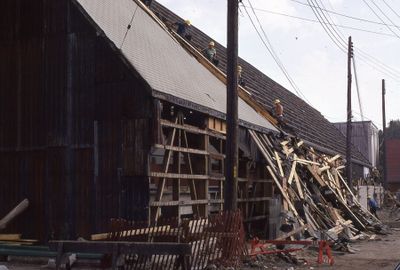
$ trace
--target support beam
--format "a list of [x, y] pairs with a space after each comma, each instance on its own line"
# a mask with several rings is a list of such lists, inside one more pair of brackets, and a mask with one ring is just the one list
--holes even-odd
[[382, 118], [383, 124], [382, 122], [383, 128], [383, 186], [386, 190], [387, 188], [387, 164], [386, 145], [386, 119], [385, 100], [385, 81], [386, 80], [382, 79]]
[[238, 1], [228, 0], [227, 29], [227, 129], [226, 152], [226, 169], [225, 176], [226, 174], [225, 191], [225, 205], [224, 203], [225, 210], [235, 210], [237, 207], [237, 188], [238, 166], [238, 80], [237, 76], [238, 40]]
[[352, 136], [352, 118], [351, 95], [351, 86], [352, 82], [351, 65], [351, 60], [353, 52], [353, 47], [351, 37], [351, 35], [348, 40], [348, 70], [347, 93], [347, 120], [346, 143], [346, 173], [348, 184], [351, 188], [352, 186], [352, 166], [351, 161], [352, 153], [351, 148], [352, 142], [351, 144]]

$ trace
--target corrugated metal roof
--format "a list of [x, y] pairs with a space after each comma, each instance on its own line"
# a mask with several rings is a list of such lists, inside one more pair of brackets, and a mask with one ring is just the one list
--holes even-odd
[[[226, 86], [192, 56], [184, 50], [177, 41], [132, 0], [76, 0], [83, 8], [110, 40], [120, 49], [122, 53], [132, 65], [154, 90], [186, 100], [222, 113], [226, 113]], [[271, 124], [241, 99], [239, 99], [239, 119], [271, 130], [277, 131]]]

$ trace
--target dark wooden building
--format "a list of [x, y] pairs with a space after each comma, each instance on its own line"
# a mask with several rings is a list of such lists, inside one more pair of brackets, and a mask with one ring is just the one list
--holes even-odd
[[[118, 217], [139, 220], [155, 219], [160, 215], [169, 216], [198, 214], [203, 215], [222, 208], [225, 128], [225, 85], [180, 46], [159, 23], [141, 6], [130, 0], [111, 1], [27, 0], [6, 0], [1, 8], [0, 42], [0, 215], [4, 214], [25, 197], [30, 200], [29, 209], [14, 222], [8, 230], [23, 233], [24, 237], [41, 239], [86, 237], [92, 233], [106, 231], [109, 218]], [[245, 161], [240, 169], [240, 177], [266, 178], [259, 167], [247, 167], [249, 161], [259, 160], [246, 132], [248, 128], [265, 132], [277, 132], [275, 128], [241, 99], [239, 109], [241, 129], [241, 158]], [[264, 181], [257, 197], [265, 214], [267, 200], [272, 197], [271, 182]], [[187, 204], [181, 206], [181, 200], [188, 200]]]
[[[25, 197], [30, 200], [30, 207], [10, 226], [9, 231], [23, 233], [24, 237], [41, 239], [86, 237], [93, 233], [107, 231], [110, 218], [118, 217], [153, 222], [162, 217], [203, 216], [222, 209], [224, 173], [226, 88], [222, 79], [199, 62], [199, 57], [185, 50], [162, 23], [139, 2], [128, 0], [5, 0], [1, 9], [0, 42], [0, 215], [4, 214]], [[270, 201], [276, 199], [273, 182], [265, 167], [265, 163], [250, 136], [249, 130], [265, 133], [276, 133], [277, 129], [244, 100], [239, 99], [240, 141], [238, 201], [247, 222], [261, 222], [264, 228], [269, 216]], [[286, 97], [283, 102], [289, 108], [304, 107], [304, 113], [288, 112], [288, 121], [308, 143], [326, 154], [342, 153], [344, 140], [319, 113], [274, 82], [264, 81], [267, 76], [256, 73], [245, 73], [245, 77], [254, 74], [261, 78], [248, 83], [249, 99], [256, 99], [268, 109], [267, 103], [275, 98]], [[362, 164], [366, 161], [355, 151], [355, 160]], [[339, 152], [332, 140], [338, 137]], [[249, 64], [244, 64], [245, 70], [250, 70]], [[304, 121], [298, 120], [296, 116], [303, 117]]]

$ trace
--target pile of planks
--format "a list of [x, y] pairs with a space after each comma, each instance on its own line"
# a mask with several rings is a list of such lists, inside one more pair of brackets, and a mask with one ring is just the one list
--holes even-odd
[[366, 209], [361, 206], [350, 187], [342, 176], [343, 161], [340, 155], [330, 157], [319, 153], [297, 138], [281, 135], [263, 134], [249, 130], [250, 135], [267, 162], [266, 168], [283, 198], [283, 208], [285, 212], [284, 222], [298, 228], [307, 228], [303, 236], [334, 241], [353, 240], [363, 237], [368, 237], [367, 231], [378, 232], [382, 230], [382, 223]]

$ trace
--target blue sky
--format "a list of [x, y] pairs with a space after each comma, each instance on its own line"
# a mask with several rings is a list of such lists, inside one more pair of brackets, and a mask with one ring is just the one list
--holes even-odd
[[[347, 61], [347, 55], [340, 50], [331, 40], [319, 23], [305, 21], [271, 13], [275, 12], [315, 20], [315, 15], [310, 7], [299, 3], [307, 3], [307, 0], [250, 0], [261, 23], [278, 56], [293, 80], [307, 100], [331, 122], [346, 121]], [[335, 24], [358, 28], [381, 33], [377, 34], [345, 28], [338, 28], [346, 41], [350, 34], [356, 48], [355, 55], [362, 107], [366, 121], [371, 119], [378, 127], [382, 129], [381, 104], [381, 80], [386, 79], [387, 97], [387, 121], [400, 118], [400, 1], [392, 0], [373, 0], [376, 5], [384, 12], [379, 15], [387, 24], [395, 24], [389, 30], [371, 10], [366, 4], [365, 1], [379, 14], [379, 9], [369, 0], [314, 0], [327, 9], [338, 13], [377, 22], [372, 23], [348, 18], [331, 13], [327, 13]], [[226, 0], [159, 0], [159, 2], [169, 8], [180, 16], [191, 20], [193, 24], [222, 44], [226, 45]], [[243, 7], [241, 7], [239, 22], [239, 55], [258, 68], [264, 73], [291, 91], [295, 92], [282, 72], [269, 54], [257, 35]], [[367, 64], [363, 62], [371, 56], [375, 58], [397, 72], [397, 80], [379, 71], [376, 64]], [[354, 120], [361, 120], [360, 112], [356, 90], [355, 81], [353, 76], [353, 109]], [[243, 4], [247, 6], [248, 11], [255, 19], [249, 6], [248, 0], [243, 0]]]

